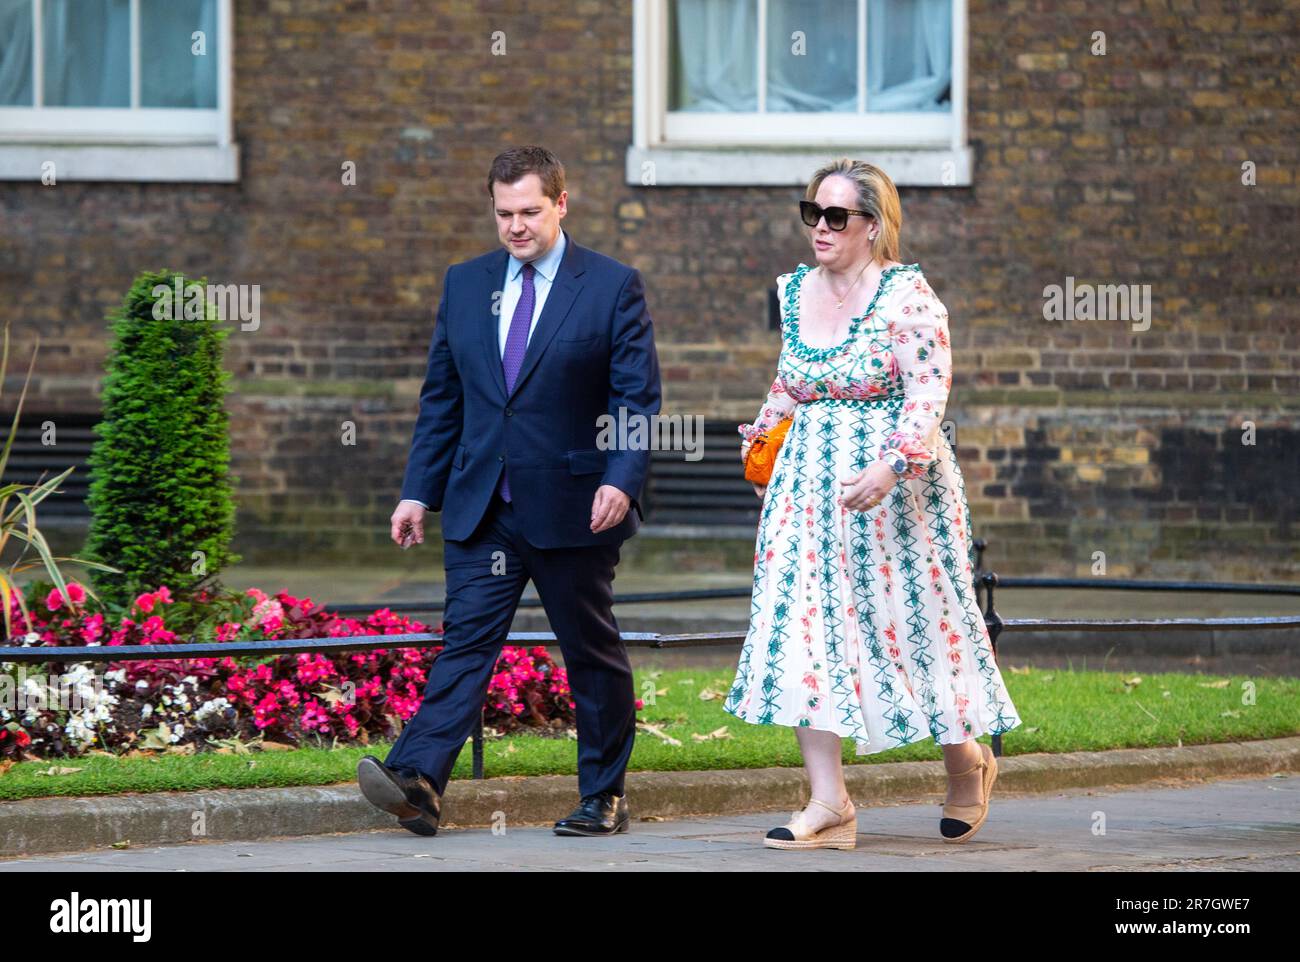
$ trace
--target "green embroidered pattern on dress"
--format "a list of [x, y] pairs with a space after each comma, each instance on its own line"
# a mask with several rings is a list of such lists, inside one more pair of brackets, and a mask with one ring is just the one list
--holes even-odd
[[799, 295], [804, 277], [812, 270], [809, 266], [801, 263], [786, 284], [785, 307], [785, 318], [790, 342], [789, 349], [795, 356], [808, 361], [824, 361], [842, 353], [852, 345], [856, 339], [863, 321], [874, 314], [878, 302], [890, 288], [895, 278], [910, 270], [919, 270], [919, 264], [897, 265], [884, 269], [877, 290], [864, 313], [851, 319], [848, 335], [839, 344], [823, 348], [810, 347], [801, 340], [799, 329]]

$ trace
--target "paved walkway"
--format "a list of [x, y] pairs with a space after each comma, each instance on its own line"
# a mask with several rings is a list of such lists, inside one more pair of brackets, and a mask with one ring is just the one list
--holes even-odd
[[853, 851], [784, 852], [762, 849], [760, 840], [766, 829], [786, 821], [783, 814], [751, 814], [680, 821], [635, 821], [628, 833], [609, 839], [561, 838], [544, 827], [508, 828], [500, 835], [489, 829], [445, 829], [435, 838], [420, 838], [400, 830], [254, 842], [200, 843], [1, 861], [0, 871], [191, 871], [364, 870], [425, 872], [499, 870], [560, 871], [761, 871], [765, 870], [890, 871], [1300, 871], [1300, 775], [1200, 783], [1179, 788], [1079, 792], [1049, 796], [995, 797], [990, 820], [970, 843], [945, 845], [937, 836], [938, 803], [858, 808], [858, 847]]

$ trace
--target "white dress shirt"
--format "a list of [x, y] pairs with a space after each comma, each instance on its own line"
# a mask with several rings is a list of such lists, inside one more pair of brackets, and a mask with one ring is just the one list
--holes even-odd
[[[534, 307], [528, 334], [530, 339], [535, 328], [559, 268], [567, 241], [567, 236], [561, 227], [555, 242], [548, 251], [528, 263], [533, 263]], [[503, 358], [513, 315], [522, 293], [523, 278], [522, 273], [524, 262], [510, 254], [508, 259], [505, 279], [499, 304], [498, 330], [499, 352]], [[427, 510], [429, 506], [416, 499], [402, 499], [419, 504]]]

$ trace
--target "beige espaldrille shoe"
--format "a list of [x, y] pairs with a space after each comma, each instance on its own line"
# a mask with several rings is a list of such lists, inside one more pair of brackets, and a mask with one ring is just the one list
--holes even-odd
[[854, 849], [856, 842], [856, 814], [851, 798], [844, 808], [839, 810], [813, 797], [809, 804], [816, 804], [836, 815], [839, 821], [816, 831], [810, 828], [802, 811], [794, 813], [786, 826], [772, 829], [763, 840], [766, 847], [781, 849], [807, 849], [830, 848], [844, 850]]
[[979, 743], [982, 759], [973, 766], [960, 773], [951, 773], [950, 777], [961, 777], [979, 769], [983, 768], [982, 789], [983, 800], [981, 804], [964, 806], [942, 803], [943, 816], [940, 821], [940, 832], [946, 843], [961, 843], [967, 841], [980, 828], [987, 818], [990, 794], [998, 772], [997, 760], [989, 746]]

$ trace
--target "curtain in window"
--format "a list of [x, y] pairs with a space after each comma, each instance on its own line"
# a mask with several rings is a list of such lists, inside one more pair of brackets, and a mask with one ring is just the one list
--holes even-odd
[[951, 21], [951, 0], [870, 0], [868, 7], [867, 107], [869, 111], [949, 110], [952, 54]]
[[[216, 0], [140, 0], [141, 57], [141, 105], [152, 107], [191, 108], [215, 108], [217, 83], [217, 47]], [[192, 34], [201, 30], [206, 41], [206, 55], [195, 55]]]
[[45, 60], [44, 103], [49, 106], [88, 107], [130, 107], [130, 24], [128, 0], [43, 0], [44, 56]]
[[34, 93], [32, 87], [32, 0], [0, 0], [0, 106], [32, 106]]
[[[768, 0], [767, 66], [768, 82], [766, 109], [770, 111], [832, 111], [857, 112], [857, 0]], [[795, 32], [802, 33], [802, 53], [795, 53]]]
[[[130, 0], [44, 0], [42, 21], [44, 40], [44, 105], [70, 107], [130, 107]], [[217, 0], [140, 0], [140, 105], [145, 107], [216, 108], [217, 87]], [[33, 5], [31, 0], [0, 0], [0, 106], [32, 106], [32, 27]], [[203, 31], [207, 46], [203, 55], [193, 53], [195, 31]]]
[[670, 67], [672, 78], [668, 109], [702, 111], [755, 111], [757, 107], [756, 77], [757, 61], [757, 33], [756, 4], [751, 0], [675, 0], [672, 11], [676, 29], [672, 32]]
[[[857, 0], [768, 0], [768, 111], [856, 111]], [[670, 89], [669, 110], [753, 112], [757, 109], [756, 81], [757, 7], [755, 0], [673, 0], [671, 7]], [[867, 55], [867, 109], [873, 111], [948, 110], [951, 79], [951, 0], [868, 0]], [[792, 32], [803, 31], [807, 47], [805, 56], [792, 55]]]

